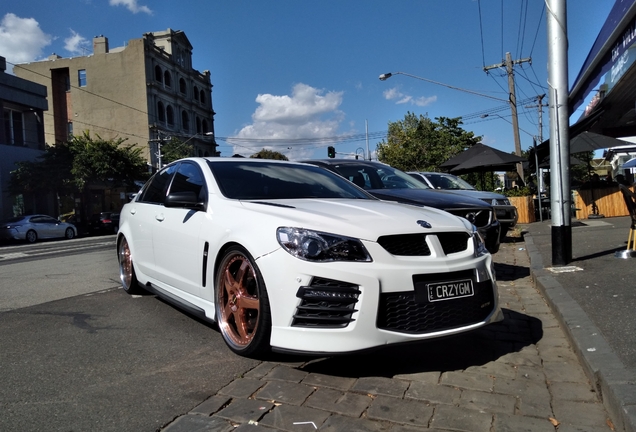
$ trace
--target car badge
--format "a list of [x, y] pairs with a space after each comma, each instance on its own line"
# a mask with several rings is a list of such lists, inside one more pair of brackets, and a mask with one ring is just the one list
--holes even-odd
[[425, 228], [432, 228], [432, 226], [429, 222], [422, 220], [418, 220], [417, 223], [418, 224], [422, 227]]

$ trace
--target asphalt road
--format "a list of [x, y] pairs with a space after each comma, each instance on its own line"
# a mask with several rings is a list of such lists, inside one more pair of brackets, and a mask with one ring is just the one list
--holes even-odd
[[[234, 356], [225, 346], [214, 326], [194, 319], [151, 295], [130, 297], [119, 288], [114, 236], [0, 248], [0, 371], [3, 383], [0, 387], [0, 431], [48, 430], [153, 431], [168, 423], [178, 415], [188, 411], [237, 377], [254, 367], [259, 362]], [[87, 247], [87, 243], [109, 242], [113, 245]], [[74, 241], [81, 253], [68, 252]]]

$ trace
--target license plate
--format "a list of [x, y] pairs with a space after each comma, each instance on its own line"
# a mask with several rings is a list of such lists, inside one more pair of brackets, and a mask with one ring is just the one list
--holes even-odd
[[431, 302], [454, 299], [459, 298], [473, 296], [474, 292], [472, 280], [469, 279], [465, 280], [461, 280], [448, 282], [432, 283], [427, 284], [428, 301]]

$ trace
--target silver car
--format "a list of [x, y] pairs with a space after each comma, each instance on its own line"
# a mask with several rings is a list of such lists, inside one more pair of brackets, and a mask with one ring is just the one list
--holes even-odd
[[71, 239], [77, 236], [77, 228], [72, 224], [60, 221], [57, 219], [47, 215], [36, 214], [32, 215], [19, 216], [4, 220], [0, 222], [0, 239], [7, 240], [24, 240], [30, 243], [34, 243], [39, 239], [62, 238]]

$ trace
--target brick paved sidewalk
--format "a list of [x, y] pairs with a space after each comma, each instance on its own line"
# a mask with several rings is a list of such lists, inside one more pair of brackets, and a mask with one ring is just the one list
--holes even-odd
[[402, 432], [427, 430], [434, 431], [500, 432], [537, 431], [564, 432], [611, 431], [613, 426], [556, 320], [530, 278], [529, 262], [523, 241], [504, 243], [495, 258], [501, 304], [506, 317], [505, 321], [465, 335], [423, 344], [390, 347], [367, 354], [298, 361], [283, 357], [262, 363], [165, 427], [164, 432], [225, 431], [383, 431]]

